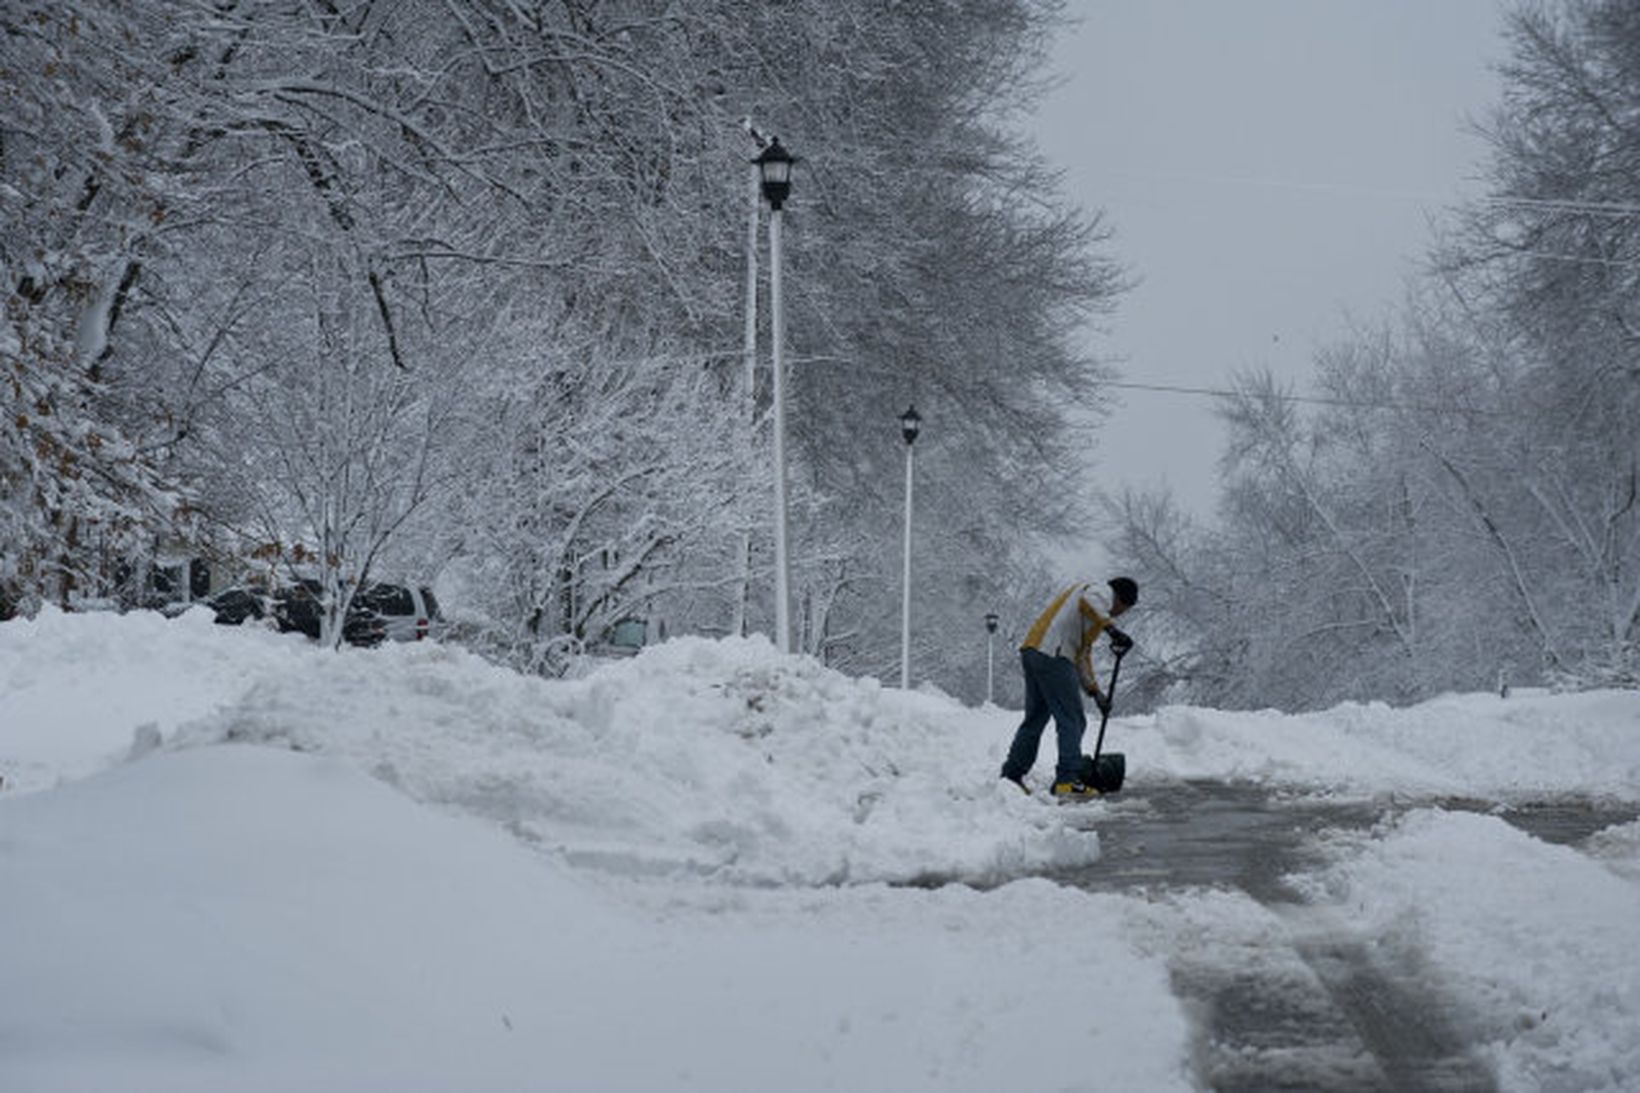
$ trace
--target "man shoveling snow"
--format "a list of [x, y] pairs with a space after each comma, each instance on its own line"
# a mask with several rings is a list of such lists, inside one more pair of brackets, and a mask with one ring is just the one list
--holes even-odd
[[1058, 757], [1051, 795], [1063, 801], [1098, 796], [1094, 767], [1080, 749], [1087, 724], [1081, 694], [1091, 696], [1103, 715], [1108, 717], [1111, 695], [1100, 687], [1092, 665], [1092, 648], [1099, 637], [1105, 634], [1118, 661], [1133, 643], [1112, 621], [1137, 604], [1138, 587], [1131, 578], [1119, 577], [1109, 580], [1110, 596], [1097, 591], [1091, 582], [1079, 582], [1065, 589], [1034, 622], [1020, 648], [1025, 694], [1024, 717], [1015, 734], [1000, 775], [1029, 792], [1024, 780], [1037, 756], [1041, 735], [1051, 714], [1056, 726]]

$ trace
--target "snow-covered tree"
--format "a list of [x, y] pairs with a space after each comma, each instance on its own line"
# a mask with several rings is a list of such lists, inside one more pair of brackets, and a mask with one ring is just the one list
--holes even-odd
[[[955, 9], [860, 0], [808, 0], [774, 9], [732, 1], [534, 5], [492, 0], [341, 6], [254, 0], [203, 7], [191, 0], [14, 3], [0, 17], [6, 105], [0, 143], [10, 409], [0, 443], [8, 540], [4, 571], [12, 600], [50, 596], [45, 570], [108, 571], [175, 532], [173, 482], [189, 500], [189, 542], [228, 557], [283, 547], [328, 568], [336, 597], [373, 567], [476, 574], [471, 614], [489, 646], [538, 663], [630, 616], [704, 633], [765, 626], [770, 613], [767, 365], [749, 382], [742, 357], [749, 117], [801, 156], [796, 194], [786, 208], [794, 569], [808, 649], [855, 670], [885, 674], [897, 660], [900, 446], [893, 416], [914, 401], [930, 420], [919, 458], [917, 674], [978, 697], [978, 619], [1029, 583], [1039, 547], [1075, 525], [1068, 505], [1086, 437], [1072, 424], [1097, 408], [1102, 367], [1068, 348], [1073, 330], [1106, 311], [1122, 286], [1097, 219], [1066, 208], [1039, 156], [1012, 134], [1060, 16], [1055, 0], [992, 0]], [[95, 471], [66, 493], [52, 443]], [[960, 625], [975, 641], [940, 640]]]

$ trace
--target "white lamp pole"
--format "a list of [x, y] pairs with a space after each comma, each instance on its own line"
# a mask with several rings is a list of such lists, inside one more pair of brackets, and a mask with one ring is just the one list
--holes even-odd
[[[743, 387], [746, 430], [744, 434], [746, 465], [750, 471], [757, 419], [756, 394], [758, 260], [757, 252], [761, 197], [761, 168], [753, 162], [750, 166], [750, 199], [745, 248], [746, 265], [743, 328]], [[752, 583], [752, 531], [748, 528], [742, 532], [739, 561], [741, 576], [737, 596], [733, 629], [736, 636], [744, 637], [747, 633]], [[761, 140], [753, 131], [754, 139]]]
[[998, 626], [999, 618], [997, 614], [993, 612], [985, 614], [985, 624], [988, 634], [988, 659], [986, 701], [988, 705], [993, 704], [994, 688], [994, 636]]
[[790, 191], [790, 177], [793, 158], [774, 137], [755, 161], [761, 172], [763, 193], [771, 208], [770, 229], [770, 291], [772, 359], [773, 445], [773, 467], [775, 498], [775, 622], [777, 647], [781, 653], [791, 653], [789, 608], [790, 600], [787, 537], [787, 490], [785, 448], [784, 364], [783, 357], [784, 325], [782, 287], [782, 206]]
[[920, 430], [921, 420], [913, 405], [899, 418], [906, 446], [906, 473], [902, 591], [902, 646], [901, 687], [908, 691], [910, 683], [910, 618], [911, 596], [911, 532], [913, 505], [913, 460], [914, 442]]

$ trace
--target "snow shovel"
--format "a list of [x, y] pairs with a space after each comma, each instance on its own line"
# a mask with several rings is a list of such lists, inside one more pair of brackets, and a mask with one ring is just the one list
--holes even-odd
[[1131, 646], [1130, 640], [1118, 645], [1113, 642], [1115, 660], [1110, 681], [1106, 691], [1107, 699], [1102, 715], [1093, 755], [1085, 757], [1088, 766], [1087, 783], [1102, 793], [1112, 793], [1120, 790], [1125, 778], [1125, 755], [1121, 753], [1102, 754], [1102, 746], [1110, 710], [1114, 702], [1115, 689], [1122, 659]]

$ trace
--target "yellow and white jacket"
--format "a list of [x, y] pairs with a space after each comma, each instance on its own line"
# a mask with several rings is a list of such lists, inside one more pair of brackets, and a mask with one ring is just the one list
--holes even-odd
[[1073, 661], [1085, 691], [1094, 696], [1101, 693], [1091, 662], [1091, 650], [1098, 637], [1112, 625], [1110, 597], [1096, 590], [1092, 582], [1078, 582], [1062, 591], [1031, 626], [1020, 648], [1036, 650], [1050, 656], [1062, 656]]

